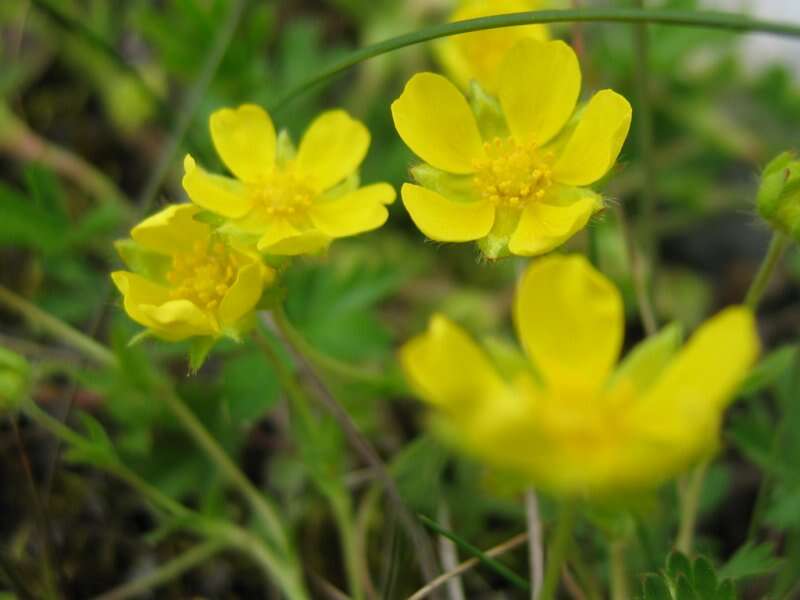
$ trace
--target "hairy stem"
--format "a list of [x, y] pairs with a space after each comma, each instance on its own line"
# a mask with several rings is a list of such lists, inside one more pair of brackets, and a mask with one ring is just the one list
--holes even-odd
[[769, 283], [770, 279], [782, 256], [791, 241], [786, 235], [776, 231], [773, 235], [766, 254], [763, 259], [757, 272], [747, 292], [744, 303], [754, 311], [756, 311]]

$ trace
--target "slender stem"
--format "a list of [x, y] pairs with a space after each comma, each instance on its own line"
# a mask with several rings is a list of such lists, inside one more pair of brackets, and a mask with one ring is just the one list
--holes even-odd
[[688, 555], [692, 550], [701, 494], [708, 465], [708, 460], [698, 465], [694, 469], [687, 477], [682, 487], [681, 500], [681, 508], [679, 529], [675, 545], [677, 550]]
[[[458, 576], [482, 563], [478, 558], [471, 558], [463, 562], [453, 569], [439, 576], [411, 595], [407, 600], [421, 600], [427, 597], [437, 589], [453, 578]], [[523, 532], [498, 545], [487, 550], [482, 553], [485, 556], [493, 558], [501, 555], [528, 542], [528, 536], [527, 532]]]
[[365, 596], [363, 583], [364, 579], [358, 554], [358, 546], [355, 534], [355, 522], [350, 498], [343, 489], [340, 494], [330, 495], [329, 499], [340, 536], [340, 545], [342, 550], [350, 593], [353, 600], [363, 600]]
[[219, 540], [211, 540], [197, 545], [179, 556], [169, 561], [145, 575], [115, 588], [98, 596], [93, 600], [124, 600], [128, 598], [136, 597], [148, 591], [161, 586], [179, 577], [184, 573], [205, 562], [225, 548], [225, 544]]
[[546, 566], [541, 593], [537, 600], [554, 600], [561, 572], [561, 568], [569, 548], [572, 537], [572, 530], [575, 513], [575, 506], [569, 503], [565, 503], [561, 506], [546, 559]]
[[277, 334], [283, 341], [316, 389], [316, 393], [313, 397], [319, 400], [324, 409], [329, 412], [337, 422], [352, 447], [375, 472], [383, 484], [389, 499], [396, 511], [400, 522], [416, 549], [416, 558], [423, 576], [427, 579], [434, 579], [436, 560], [428, 538], [418, 525], [406, 506], [392, 477], [376, 450], [355, 424], [349, 414], [333, 396], [323, 380], [300, 350], [292, 344], [290, 339], [286, 338], [274, 322], [274, 314], [272, 320], [266, 317], [265, 322], [278, 329]]
[[531, 600], [537, 600], [541, 591], [543, 579], [544, 562], [542, 546], [542, 534], [541, 521], [538, 500], [535, 491], [530, 487], [525, 493], [525, 502], [528, 537], [530, 579], [531, 587]]
[[290, 558], [292, 554], [291, 546], [281, 518], [276, 510], [267, 499], [250, 481], [226, 453], [191, 410], [186, 405], [180, 397], [171, 390], [163, 389], [162, 398], [184, 428], [220, 470], [225, 478], [240, 492], [263, 523], [267, 529], [269, 536], [286, 558]]
[[117, 360], [115, 355], [106, 347], [72, 327], [63, 321], [40, 309], [32, 303], [4, 287], [0, 285], [0, 303], [8, 308], [21, 315], [35, 327], [38, 327], [99, 363], [108, 366], [117, 364]]
[[653, 335], [657, 330], [658, 326], [650, 294], [648, 289], [646, 276], [639, 251], [628, 224], [624, 209], [620, 204], [616, 208], [618, 219], [624, 242], [627, 249], [629, 266], [637, 300], [641, 322], [647, 336]]
[[184, 97], [179, 110], [167, 145], [163, 150], [137, 201], [139, 214], [147, 213], [154, 203], [159, 189], [175, 159], [195, 114], [205, 96], [241, 20], [247, 0], [232, 0], [229, 4], [230, 8], [226, 16], [216, 31], [216, 36], [205, 58], [199, 75]]
[[345, 381], [357, 381], [373, 385], [382, 386], [392, 385], [394, 382], [381, 374], [364, 368], [345, 363], [319, 351], [311, 344], [305, 338], [294, 326], [289, 319], [283, 306], [279, 304], [272, 312], [276, 324], [285, 338], [312, 364], [321, 371]]
[[760, 265], [759, 269], [748, 290], [744, 301], [746, 305], [754, 311], [756, 311], [769, 283], [771, 277], [783, 254], [791, 241], [789, 237], [781, 233], [776, 231], [771, 240], [767, 252]]
[[291, 89], [272, 108], [280, 108], [296, 96], [366, 60], [398, 49], [447, 36], [480, 30], [541, 23], [578, 22], [644, 23], [725, 30], [739, 32], [763, 32], [800, 38], [800, 25], [791, 23], [753, 19], [740, 14], [706, 11], [660, 9], [602, 8], [581, 8], [579, 9], [535, 11], [497, 15], [432, 26], [385, 40], [352, 52]]
[[[445, 536], [439, 535], [438, 540], [439, 552], [442, 568], [448, 571], [455, 569], [458, 565], [458, 550], [456, 544], [451, 540]], [[465, 595], [463, 583], [460, 577], [453, 577], [447, 583], [447, 592], [449, 600], [465, 600]], [[452, 529], [449, 507], [444, 499], [440, 499], [437, 514], [437, 518], [442, 525], [448, 529]]]
[[625, 543], [620, 540], [616, 540], [610, 543], [611, 583], [611, 600], [629, 600], [629, 590], [625, 560]]

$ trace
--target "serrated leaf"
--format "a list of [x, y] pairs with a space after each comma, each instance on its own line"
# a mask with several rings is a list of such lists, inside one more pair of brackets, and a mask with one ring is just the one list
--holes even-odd
[[669, 556], [667, 560], [666, 571], [669, 578], [677, 583], [678, 578], [682, 575], [690, 579], [692, 575], [692, 567], [688, 558], [682, 553], [674, 550]]
[[675, 600], [704, 600], [706, 599], [696, 595], [692, 585], [690, 582], [689, 577], [681, 573], [675, 580]]
[[715, 596], [715, 600], [736, 600], [737, 597], [735, 587], [731, 579], [725, 579], [720, 586], [717, 591]]
[[646, 575], [643, 581], [643, 593], [642, 600], [673, 600], [668, 585], [660, 575]]
[[727, 579], [740, 579], [768, 574], [778, 569], [782, 561], [774, 556], [774, 547], [770, 542], [758, 545], [749, 542], [737, 550], [734, 555], [719, 571], [720, 578]]
[[718, 586], [717, 577], [713, 567], [709, 560], [704, 557], [698, 557], [693, 564], [693, 587], [696, 594], [699, 598], [713, 598], [716, 592]]

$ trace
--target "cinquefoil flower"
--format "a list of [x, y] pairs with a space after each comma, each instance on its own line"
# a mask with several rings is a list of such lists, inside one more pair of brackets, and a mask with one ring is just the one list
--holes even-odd
[[185, 157], [183, 185], [193, 203], [226, 219], [225, 232], [253, 242], [261, 252], [279, 255], [293, 255], [318, 252], [326, 248], [332, 239], [354, 235], [380, 227], [389, 216], [385, 206], [394, 200], [395, 190], [385, 182], [359, 188], [357, 170], [368, 150], [370, 135], [365, 126], [340, 109], [323, 113], [313, 121], [303, 136], [296, 153], [283, 133], [279, 144], [270, 116], [257, 105], [246, 104], [234, 109], [225, 108], [214, 112], [210, 118], [210, 131], [217, 153], [236, 179], [210, 174], [198, 167], [191, 156]]
[[118, 271], [112, 273], [112, 279], [123, 296], [125, 310], [132, 319], [145, 327], [156, 337], [172, 341], [196, 337], [216, 338], [226, 336], [238, 339], [243, 328], [247, 327], [265, 286], [274, 280], [274, 271], [265, 265], [257, 254], [232, 247], [207, 224], [194, 220], [200, 208], [187, 204], [169, 206], [131, 229], [132, 242], [120, 242], [117, 247], [125, 263], [136, 272]]
[[[497, 88], [497, 73], [499, 65], [507, 52], [519, 41], [529, 39], [544, 41], [549, 39], [548, 29], [545, 25], [535, 24], [484, 30], [442, 38], [435, 43], [435, 52], [446, 74], [463, 89], [468, 89], [471, 80], [477, 80], [485, 90], [494, 93]], [[462, 0], [459, 7], [451, 14], [449, 21], [454, 22], [501, 14], [515, 13], [542, 9], [544, 3], [540, 0]]]
[[495, 353], [495, 361], [461, 329], [441, 315], [432, 317], [428, 331], [407, 343], [399, 352], [403, 368], [418, 394], [434, 408], [440, 424], [451, 439], [466, 450], [500, 468], [519, 473], [536, 486], [557, 494], [577, 496], [610, 494], [650, 487], [669, 479], [716, 448], [722, 413], [759, 352], [759, 343], [752, 313], [744, 307], [730, 307], [704, 323], [682, 349], [677, 327], [669, 327], [637, 346], [617, 368], [624, 330], [623, 304], [618, 290], [580, 255], [547, 257], [533, 263], [523, 276], [516, 294], [514, 312], [516, 329], [527, 357], [508, 358], [508, 352]]
[[489, 259], [511, 254], [538, 255], [556, 248], [585, 226], [591, 215], [603, 207], [602, 197], [586, 187], [604, 176], [613, 165], [626, 138], [631, 120], [631, 107], [627, 100], [611, 90], [598, 91], [571, 121], [580, 89], [580, 72], [575, 52], [561, 41], [541, 42], [529, 40], [518, 43], [508, 52], [498, 72], [497, 101], [476, 89], [471, 105], [452, 83], [440, 75], [425, 73], [414, 75], [392, 107], [395, 126], [403, 141], [426, 163], [412, 168], [412, 174], [419, 185], [404, 184], [401, 197], [416, 226], [431, 239], [446, 242], [479, 241], [480, 248]]

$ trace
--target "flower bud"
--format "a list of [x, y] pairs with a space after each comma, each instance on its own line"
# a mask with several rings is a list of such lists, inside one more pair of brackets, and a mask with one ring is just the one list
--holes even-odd
[[800, 161], [793, 152], [784, 152], [768, 163], [762, 174], [756, 201], [759, 214], [774, 228], [800, 241]]

